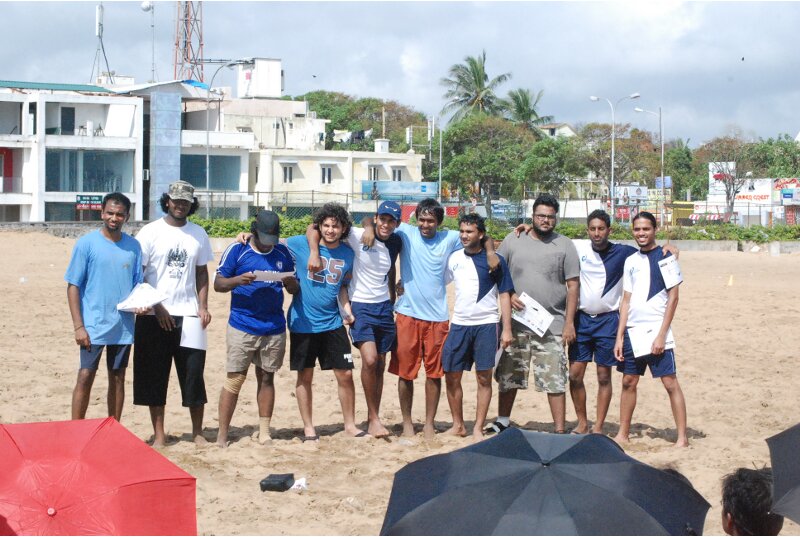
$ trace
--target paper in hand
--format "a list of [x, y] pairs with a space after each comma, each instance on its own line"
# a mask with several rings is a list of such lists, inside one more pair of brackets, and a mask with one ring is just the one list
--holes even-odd
[[677, 260], [673, 255], [662, 260], [658, 261], [659, 268], [666, 288], [670, 289], [680, 284], [683, 280], [683, 279], [679, 264]]
[[167, 295], [159, 291], [147, 283], [144, 282], [136, 285], [128, 296], [116, 306], [119, 311], [134, 312], [139, 309], [145, 308], [149, 308], [167, 299]]

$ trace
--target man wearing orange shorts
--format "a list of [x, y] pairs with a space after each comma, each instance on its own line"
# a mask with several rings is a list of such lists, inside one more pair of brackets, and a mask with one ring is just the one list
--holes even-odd
[[[404, 244], [400, 254], [400, 262], [403, 294], [395, 303], [397, 336], [397, 347], [389, 363], [389, 372], [398, 375], [398, 391], [403, 421], [403, 436], [415, 435], [411, 414], [415, 379], [423, 364], [426, 375], [425, 391], [426, 411], [423, 431], [426, 438], [432, 438], [435, 434], [434, 421], [441, 393], [441, 380], [444, 375], [441, 358], [442, 347], [449, 331], [447, 299], [444, 276], [449, 255], [462, 247], [458, 230], [436, 231], [444, 217], [444, 209], [435, 199], [429, 198], [419, 202], [416, 211], [417, 228], [402, 222], [395, 231]], [[488, 239], [485, 243], [491, 266], [495, 268], [499, 262], [495, 254], [492, 241]]]

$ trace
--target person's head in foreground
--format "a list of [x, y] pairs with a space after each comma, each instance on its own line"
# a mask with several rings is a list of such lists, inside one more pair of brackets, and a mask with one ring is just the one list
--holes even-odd
[[647, 211], [641, 211], [632, 219], [632, 231], [636, 242], [639, 248], [643, 251], [648, 251], [652, 249], [656, 246], [656, 219], [654, 215]]
[[434, 238], [438, 227], [443, 222], [444, 216], [444, 209], [434, 198], [427, 198], [419, 202], [416, 208], [415, 214], [419, 230], [421, 234], [424, 238]]
[[540, 194], [535, 200], [533, 205], [532, 220], [532, 226], [536, 234], [540, 238], [545, 238], [551, 235], [556, 226], [559, 207], [559, 203], [557, 199], [550, 194]]
[[280, 220], [278, 215], [274, 212], [270, 210], [262, 210], [258, 210], [258, 214], [251, 224], [250, 231], [252, 235], [254, 246], [260, 251], [265, 253], [271, 251], [272, 247], [279, 242], [280, 232]]
[[739, 468], [723, 478], [722, 487], [722, 526], [725, 532], [730, 535], [778, 535], [783, 526], [784, 517], [771, 512], [772, 500], [772, 470], [766, 467], [759, 469]]
[[380, 204], [374, 219], [376, 235], [379, 239], [383, 241], [387, 240], [399, 224], [401, 219], [401, 207], [395, 201], [385, 201]]
[[603, 209], [598, 209], [591, 212], [587, 218], [587, 230], [589, 238], [595, 251], [603, 251], [608, 247], [611, 228], [610, 216]]
[[485, 219], [477, 214], [468, 214], [461, 217], [459, 221], [459, 228], [460, 240], [467, 253], [475, 253], [481, 251], [481, 244], [486, 232], [485, 223]]
[[314, 212], [313, 223], [317, 226], [323, 242], [326, 247], [334, 248], [338, 246], [339, 241], [347, 237], [352, 226], [352, 221], [348, 212], [342, 205], [334, 202], [330, 202], [325, 204]]
[[190, 183], [180, 180], [169, 185], [168, 191], [161, 196], [160, 200], [160, 206], [163, 212], [174, 219], [180, 221], [185, 220], [199, 209], [199, 203], [197, 199], [194, 195], [194, 188]]
[[101, 219], [107, 233], [112, 234], [121, 232], [123, 225], [128, 221], [131, 204], [130, 200], [125, 195], [118, 192], [114, 192], [105, 195], [101, 204]]

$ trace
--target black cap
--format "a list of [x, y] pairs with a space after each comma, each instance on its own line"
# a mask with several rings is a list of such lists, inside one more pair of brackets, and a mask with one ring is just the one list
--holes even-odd
[[268, 210], [259, 210], [255, 224], [256, 232], [260, 243], [267, 245], [274, 245], [279, 242], [280, 230], [280, 221], [278, 216], [275, 212]]

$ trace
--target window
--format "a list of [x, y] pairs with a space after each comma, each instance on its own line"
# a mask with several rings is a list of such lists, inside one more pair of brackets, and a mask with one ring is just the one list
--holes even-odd
[[133, 192], [134, 158], [134, 151], [112, 151], [61, 149], [47, 149], [45, 160], [45, 192]]
[[321, 184], [331, 184], [332, 171], [332, 167], [328, 166], [321, 166]]
[[293, 175], [293, 169], [292, 165], [284, 165], [283, 168], [283, 183], [285, 184], [289, 183], [288, 184], [292, 183]]
[[181, 155], [180, 164], [180, 176], [197, 188], [203, 190], [226, 191], [240, 191], [239, 187], [241, 171], [241, 157], [233, 156], [209, 155], [209, 164], [208, 185], [206, 185], [206, 155]]
[[398, 168], [393, 168], [392, 171], [392, 180], [397, 182], [402, 181], [402, 169]]
[[379, 166], [369, 166], [369, 180], [372, 181], [377, 181], [379, 178]]

